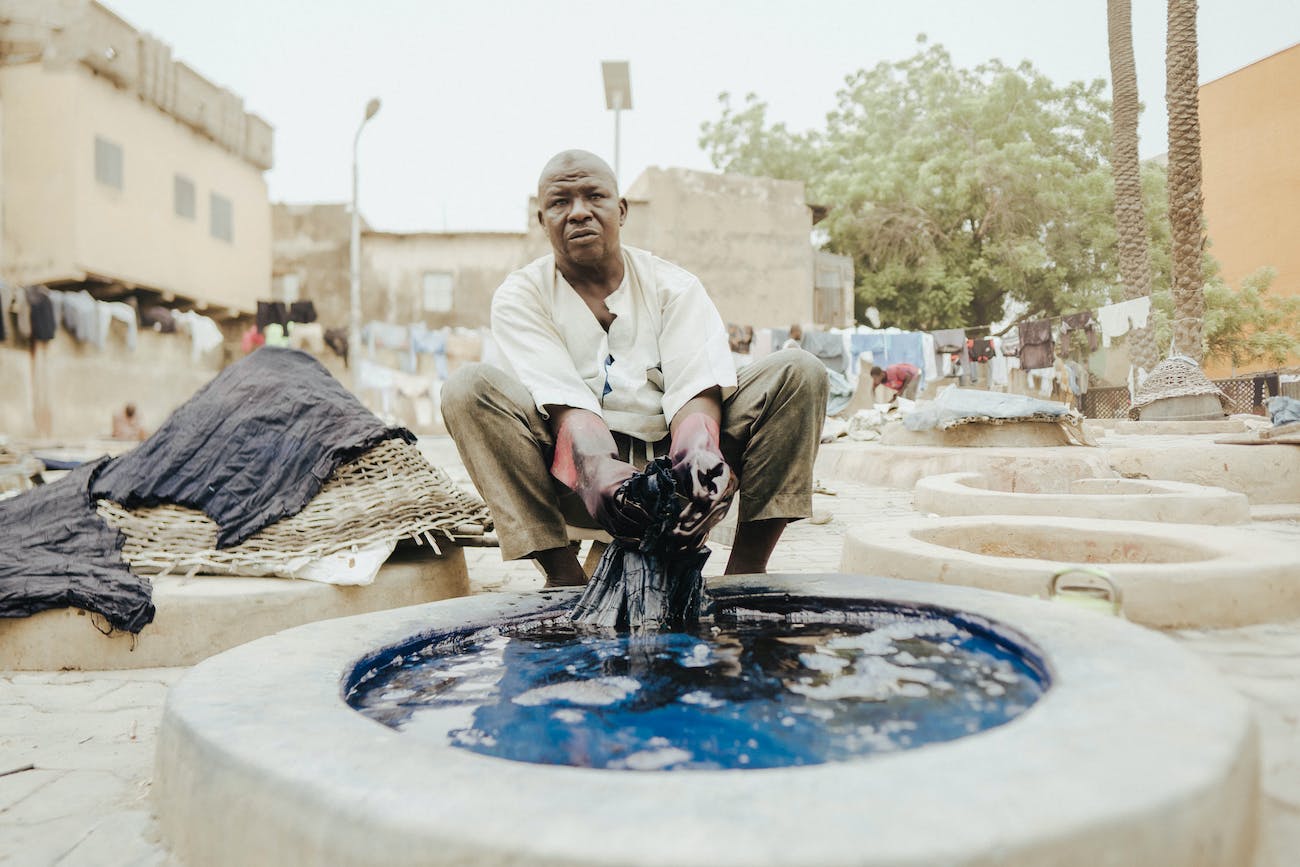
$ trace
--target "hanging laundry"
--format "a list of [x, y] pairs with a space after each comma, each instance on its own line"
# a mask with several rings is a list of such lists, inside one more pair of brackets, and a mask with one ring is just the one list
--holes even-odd
[[940, 375], [938, 365], [937, 347], [933, 335], [928, 333], [921, 333], [923, 357], [925, 362], [922, 368], [923, 381], [930, 382], [937, 380]]
[[1150, 310], [1150, 296], [1145, 296], [1099, 308], [1095, 313], [1101, 332], [1101, 345], [1109, 348], [1113, 339], [1124, 335], [1132, 328], [1146, 328]]
[[1010, 358], [1018, 358], [1020, 351], [1020, 340], [1018, 328], [1014, 328], [1001, 335], [1001, 342], [1000, 351], [1003, 357]]
[[49, 290], [43, 286], [31, 286], [26, 289], [27, 300], [30, 311], [30, 336], [32, 340], [46, 342], [52, 340], [56, 334], [57, 324], [54, 313], [54, 306], [51, 300]]
[[27, 339], [31, 339], [31, 310], [26, 289], [20, 287], [15, 288], [11, 304], [15, 319], [15, 328], [20, 337]]
[[1021, 368], [1028, 370], [1033, 370], [1051, 367], [1055, 359], [1052, 335], [1052, 322], [1048, 318], [1020, 324], [1018, 327], [1019, 331]]
[[288, 311], [284, 302], [272, 301], [257, 301], [256, 323], [259, 331], [264, 333], [268, 325], [277, 324], [283, 327], [289, 322]]
[[248, 354], [265, 344], [265, 336], [258, 331], [255, 325], [250, 325], [244, 332], [241, 339], [241, 350], [244, 354]]
[[848, 353], [845, 349], [843, 335], [826, 332], [818, 332], [810, 330], [804, 334], [802, 345], [805, 350], [810, 352], [818, 358], [828, 370], [844, 373], [850, 368]]
[[160, 306], [151, 306], [142, 309], [140, 317], [143, 326], [159, 333], [174, 333], [176, 328], [172, 309]]
[[10, 309], [12, 301], [12, 288], [7, 284], [0, 282], [0, 341], [6, 340], [9, 327], [9, 323]]
[[191, 338], [191, 361], [196, 364], [205, 354], [222, 345], [224, 338], [220, 329], [216, 322], [211, 319], [193, 311], [176, 314], [174, 318], [179, 327], [188, 332]]
[[364, 326], [361, 337], [369, 352], [373, 354], [375, 347], [398, 350], [408, 348], [409, 336], [407, 326], [373, 321]]
[[986, 337], [975, 338], [968, 341], [968, 350], [971, 360], [977, 362], [982, 363], [987, 362], [992, 359], [995, 353], [991, 339]]
[[275, 322], [271, 322], [263, 330], [265, 345], [274, 347], [287, 348], [289, 345], [289, 339], [285, 332], [285, 327], [279, 323]]
[[315, 354], [322, 353], [325, 347], [323, 327], [317, 322], [305, 323], [296, 321], [289, 324], [288, 347], [296, 349], [302, 349]]
[[997, 389], [1006, 389], [1009, 383], [1008, 370], [1008, 359], [1002, 354], [1001, 349], [1002, 340], [998, 338], [989, 338], [993, 354], [988, 363], [988, 367], [990, 375], [990, 387]]
[[957, 351], [967, 343], [964, 329], [943, 329], [930, 332], [938, 351], [951, 353]]
[[98, 330], [102, 338], [106, 338], [112, 321], [122, 322], [127, 328], [126, 341], [129, 351], [134, 351], [137, 347], [138, 321], [135, 309], [126, 303], [120, 302], [104, 302], [96, 302], [96, 311], [98, 318]]
[[317, 321], [317, 313], [313, 302], [309, 300], [294, 301], [289, 307], [287, 317], [288, 322], [307, 324], [313, 323]]
[[[1099, 343], [1099, 336], [1093, 311], [1087, 310], [1062, 316], [1061, 325], [1062, 340], [1068, 351], [1077, 351], [1089, 353], [1097, 350]], [[1077, 343], [1082, 338], [1086, 338], [1086, 344]]]

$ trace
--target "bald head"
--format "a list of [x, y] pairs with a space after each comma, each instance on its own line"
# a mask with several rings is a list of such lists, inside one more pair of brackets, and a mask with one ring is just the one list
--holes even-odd
[[583, 150], [566, 150], [552, 157], [541, 172], [538, 190], [538, 221], [547, 233], [560, 268], [567, 278], [574, 280], [581, 271], [606, 273], [622, 278], [622, 260], [620, 233], [627, 211], [627, 202], [619, 196], [614, 172], [599, 156]]
[[588, 151], [577, 149], [570, 149], [558, 153], [549, 160], [540, 174], [538, 181], [538, 190], [539, 198], [543, 196], [545, 188], [552, 180], [570, 180], [582, 176], [598, 177], [610, 184], [617, 196], [617, 180], [613, 171], [605, 161], [595, 154]]

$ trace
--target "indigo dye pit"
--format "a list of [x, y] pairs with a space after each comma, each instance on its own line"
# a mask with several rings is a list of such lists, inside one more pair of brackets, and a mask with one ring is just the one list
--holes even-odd
[[729, 601], [729, 607], [691, 631], [633, 636], [585, 633], [562, 620], [507, 623], [498, 628], [438, 638], [410, 649], [361, 675], [347, 692], [348, 703], [366, 716], [409, 735], [495, 757], [535, 763], [632, 770], [758, 769], [820, 764], [909, 749], [962, 737], [1009, 722], [1030, 707], [1047, 689], [1048, 677], [1036, 654], [987, 622], [943, 610], [847, 600], [776, 600], [758, 597]]

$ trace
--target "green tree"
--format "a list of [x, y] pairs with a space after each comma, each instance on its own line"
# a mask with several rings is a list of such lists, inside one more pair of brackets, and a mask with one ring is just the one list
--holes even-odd
[[[1254, 362], [1276, 365], [1285, 364], [1289, 356], [1300, 355], [1300, 297], [1273, 296], [1269, 294], [1276, 272], [1272, 267], [1261, 268], [1243, 280], [1241, 288], [1234, 291], [1216, 274], [1217, 266], [1208, 256], [1205, 265], [1203, 329], [1202, 333], [1204, 358], [1228, 363], [1235, 368]], [[1175, 298], [1170, 288], [1153, 293], [1153, 323], [1158, 347], [1168, 350], [1175, 333]]]
[[703, 124], [700, 143], [720, 170], [805, 180], [811, 200], [831, 208], [825, 223], [831, 249], [855, 258], [859, 308], [874, 304], [888, 324], [920, 329], [979, 324], [1000, 320], [1008, 297], [1028, 306], [1029, 316], [1049, 315], [1106, 302], [1119, 279], [1114, 254], [1113, 183], [1109, 168], [1110, 128], [1104, 82], [1055, 84], [1026, 62], [1012, 68], [995, 59], [972, 69], [958, 69], [942, 46], [922, 46], [913, 57], [849, 75], [824, 129], [799, 134], [767, 121], [765, 104], [751, 94], [739, 108], [724, 93], [720, 119]]

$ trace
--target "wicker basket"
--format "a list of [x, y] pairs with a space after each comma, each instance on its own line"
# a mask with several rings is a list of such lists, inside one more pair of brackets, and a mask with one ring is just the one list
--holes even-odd
[[1130, 419], [1141, 418], [1141, 410], [1157, 401], [1169, 398], [1209, 395], [1215, 397], [1225, 415], [1231, 407], [1231, 400], [1224, 392], [1212, 383], [1194, 360], [1185, 356], [1177, 355], [1168, 358], [1158, 364], [1138, 389], [1129, 412]]
[[284, 574], [291, 561], [317, 558], [344, 551], [409, 538], [437, 548], [437, 536], [448, 542], [463, 534], [479, 533], [491, 524], [484, 502], [458, 488], [442, 471], [430, 465], [413, 444], [391, 438], [339, 468], [299, 513], [271, 524], [236, 547], [216, 548], [218, 525], [201, 512], [173, 504], [129, 510], [109, 500], [98, 501], [98, 513], [127, 537], [121, 553], [134, 572], [164, 574], [172, 572], [260, 575]]

